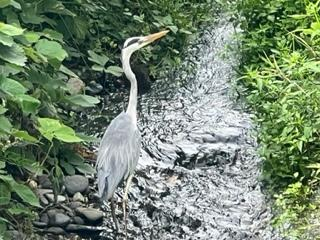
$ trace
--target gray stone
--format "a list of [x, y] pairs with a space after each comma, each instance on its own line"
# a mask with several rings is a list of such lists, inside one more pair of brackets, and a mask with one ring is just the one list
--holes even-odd
[[82, 206], [82, 203], [80, 202], [71, 202], [68, 204], [69, 208], [74, 209], [75, 209]]
[[95, 222], [101, 220], [103, 217], [103, 212], [100, 211], [96, 209], [92, 208], [85, 208], [79, 207], [81, 208], [77, 208], [76, 211], [78, 214], [83, 216], [90, 222]]
[[68, 176], [65, 178], [65, 182], [64, 184], [66, 188], [67, 193], [73, 196], [76, 192], [81, 192], [81, 193], [85, 192], [88, 188], [89, 186], [89, 182], [87, 178], [81, 175], [75, 175], [73, 176]]
[[39, 184], [41, 188], [52, 188], [52, 184], [47, 174], [42, 174], [44, 175], [41, 175], [37, 177], [38, 183]]
[[64, 213], [58, 212], [55, 210], [50, 210], [46, 213], [48, 213], [49, 221], [49, 225], [54, 226], [66, 226], [70, 221], [71, 220], [69, 216], [65, 215]]
[[89, 231], [94, 232], [101, 231], [105, 229], [105, 227], [96, 227], [83, 225], [73, 224], [69, 224], [66, 228], [67, 231], [71, 231], [75, 232], [80, 231]]
[[[46, 195], [45, 193], [45, 197], [49, 200], [48, 201], [52, 203], [54, 202], [54, 194], [52, 193], [48, 193]], [[62, 196], [63, 195], [58, 195], [57, 198], [57, 203], [61, 203], [66, 201], [66, 197]]]
[[47, 213], [43, 213], [42, 215], [41, 213], [40, 220], [40, 221], [47, 224], [48, 226], [49, 222], [49, 218]]
[[33, 221], [33, 225], [36, 227], [43, 228], [47, 226], [48, 224], [46, 222], [38, 221]]
[[75, 202], [79, 201], [80, 202], [84, 202], [85, 200], [84, 196], [79, 192], [78, 192], [74, 194], [73, 197], [73, 201]]
[[48, 205], [49, 203], [48, 199], [45, 196], [45, 194], [49, 194], [53, 192], [52, 189], [37, 189], [37, 193], [39, 197], [40, 201], [41, 204], [44, 205]]
[[25, 239], [25, 238], [24, 234], [16, 230], [10, 230], [12, 231], [8, 231], [8, 233], [11, 237], [11, 239], [18, 239], [16, 240], [21, 239]]
[[65, 232], [63, 228], [59, 227], [51, 227], [47, 229], [46, 232], [53, 234], [60, 235], [65, 234]]
[[77, 216], [76, 215], [73, 219], [73, 222], [77, 224], [83, 225], [85, 223], [83, 219], [81, 217]]

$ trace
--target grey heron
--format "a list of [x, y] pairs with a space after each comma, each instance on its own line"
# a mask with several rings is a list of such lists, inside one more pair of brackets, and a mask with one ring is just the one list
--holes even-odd
[[166, 35], [169, 31], [163, 31], [146, 36], [128, 38], [125, 42], [121, 54], [121, 58], [123, 71], [131, 84], [129, 100], [127, 110], [121, 113], [114, 119], [113, 119], [105, 132], [100, 144], [96, 165], [97, 172], [98, 192], [99, 197], [104, 201], [111, 200], [112, 217], [116, 227], [117, 232], [118, 230], [118, 226], [115, 214], [115, 208], [113, 200], [114, 193], [119, 184], [124, 180], [126, 181], [123, 198], [123, 215], [126, 227], [126, 204], [128, 200], [128, 192], [137, 163], [140, 155], [141, 141], [140, 133], [137, 126], [137, 82], [135, 74], [132, 71], [130, 65], [130, 58], [133, 53], [139, 49]]

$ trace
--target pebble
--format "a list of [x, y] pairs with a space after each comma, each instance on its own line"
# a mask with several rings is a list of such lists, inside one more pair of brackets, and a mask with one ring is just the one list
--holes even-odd
[[101, 231], [105, 229], [105, 227], [97, 227], [82, 225], [73, 224], [69, 224], [66, 228], [67, 231], [75, 231], [73, 232], [82, 231], [92, 231], [96, 232], [97, 231]]
[[76, 211], [78, 214], [84, 216], [87, 220], [91, 222], [95, 222], [101, 220], [103, 217], [103, 212], [100, 211], [96, 209], [92, 208], [87, 208], [79, 207], [81, 208], [77, 208]]
[[37, 191], [38, 197], [39, 195], [40, 203], [43, 205], [48, 205], [49, 203], [48, 199], [44, 196], [47, 194], [49, 194], [53, 192], [52, 189], [38, 189]]
[[83, 225], [85, 223], [83, 219], [81, 217], [77, 216], [76, 215], [73, 219], [73, 222], [77, 224]]
[[78, 192], [74, 194], [73, 197], [73, 201], [76, 202], [85, 202], [85, 199], [83, 195], [79, 192]]
[[43, 228], [47, 226], [48, 224], [46, 222], [38, 221], [33, 221], [33, 225], [36, 227]]
[[[54, 194], [52, 193], [48, 193], [46, 195], [45, 193], [45, 197], [49, 200], [48, 201], [52, 203], [54, 202]], [[66, 201], [66, 197], [62, 196], [63, 195], [58, 195], [57, 198], [57, 203], [61, 203]]]
[[75, 209], [82, 206], [82, 203], [80, 202], [70, 202], [68, 205], [69, 208], [74, 209]]
[[55, 210], [49, 210], [48, 213], [49, 220], [49, 224], [52, 226], [65, 226], [71, 221], [70, 217], [66, 215], [63, 213], [58, 212]]
[[49, 218], [47, 213], [43, 213], [42, 215], [41, 213], [40, 220], [41, 222], [46, 223], [47, 226], [49, 223]]
[[44, 174], [37, 177], [37, 179], [39, 184], [41, 188], [52, 188], [52, 184], [47, 174]]
[[89, 182], [87, 178], [85, 176], [79, 175], [74, 175], [72, 176], [67, 176], [65, 179], [64, 185], [65, 185], [67, 193], [73, 196], [74, 194], [78, 192], [82, 193], [86, 191], [87, 190], [89, 186]]
[[65, 232], [63, 228], [59, 227], [51, 227], [46, 230], [49, 234], [50, 233], [58, 235], [65, 234]]

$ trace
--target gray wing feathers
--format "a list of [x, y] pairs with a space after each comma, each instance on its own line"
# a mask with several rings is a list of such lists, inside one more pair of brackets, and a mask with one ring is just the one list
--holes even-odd
[[120, 182], [134, 172], [139, 158], [141, 145], [141, 139], [140, 134], [137, 128], [133, 123], [129, 115], [123, 112], [112, 121], [105, 133], [100, 144], [96, 166], [97, 170], [98, 184], [99, 196], [106, 200], [110, 199]]

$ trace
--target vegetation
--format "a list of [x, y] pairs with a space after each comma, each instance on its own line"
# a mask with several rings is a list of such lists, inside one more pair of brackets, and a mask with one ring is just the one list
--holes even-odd
[[61, 1], [55, 0], [2, 0], [0, 4], [0, 236], [6, 237], [5, 233], [8, 224], [24, 230], [30, 225], [26, 224], [33, 216], [32, 207], [39, 208], [39, 202], [37, 197], [27, 184], [32, 185], [30, 180], [42, 173], [47, 173], [52, 181], [56, 192], [60, 191], [61, 180], [65, 174], [84, 173], [94, 173], [93, 169], [77, 151], [78, 144], [94, 139], [75, 131], [76, 123], [76, 113], [85, 108], [93, 107], [99, 103], [99, 97], [87, 95], [85, 91], [85, 83], [91, 81], [105, 81], [122, 75], [119, 59], [120, 47], [126, 37], [147, 34], [164, 29], [171, 29], [170, 35], [161, 43], [167, 46], [160, 51], [160, 46], [147, 48], [134, 58], [151, 63], [150, 68], [152, 75], [180, 63], [179, 55], [190, 35], [196, 31], [199, 24], [210, 19], [212, 6], [212, 1], [152, 0], [129, 1], [113, 0], [108, 1], [72, 0]]
[[242, 44], [241, 48], [243, 59], [243, 64], [241, 82], [245, 88], [246, 98], [256, 114], [256, 121], [259, 126], [259, 132], [260, 152], [264, 159], [263, 171], [264, 180], [269, 188], [276, 193], [275, 209], [277, 214], [274, 221], [284, 235], [292, 239], [317, 238], [309, 234], [317, 229], [318, 224], [313, 224], [308, 217], [312, 213], [319, 212], [319, 203], [314, 191], [319, 187], [320, 151], [319, 129], [320, 125], [320, 87], [319, 83], [320, 63], [320, 1], [307, 0], [303, 1], [270, 0], [244, 0], [237, 2], [237, 18], [243, 32], [241, 40]]

